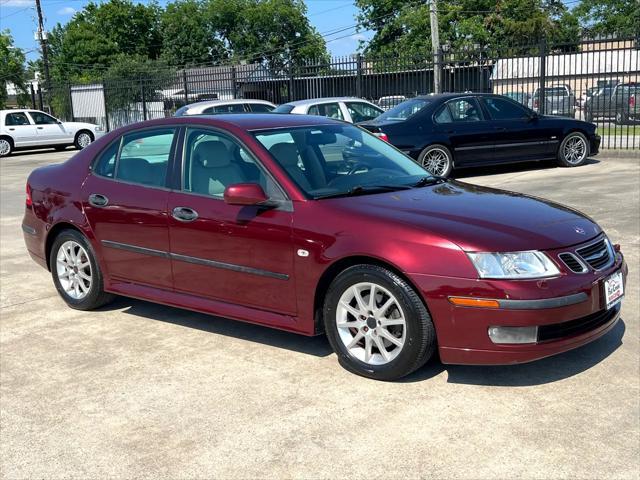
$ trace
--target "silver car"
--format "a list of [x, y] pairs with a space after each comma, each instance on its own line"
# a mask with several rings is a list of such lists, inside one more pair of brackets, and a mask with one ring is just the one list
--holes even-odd
[[0, 156], [6, 156], [16, 149], [29, 148], [46, 148], [51, 147], [61, 150], [72, 144], [79, 149], [83, 149], [105, 133], [103, 127], [94, 124], [82, 122], [64, 122], [42, 111], [30, 109], [13, 109], [11, 110], [0, 110]]
[[283, 113], [317, 115], [346, 121], [352, 123], [357, 123], [373, 119], [380, 115], [383, 111], [381, 108], [370, 102], [356, 97], [335, 97], [331, 98], [320, 98], [296, 101], [290, 102], [279, 106], [273, 111], [277, 113]]
[[267, 113], [272, 111], [277, 107], [272, 103], [267, 101], [250, 99], [232, 99], [228, 100], [218, 100], [204, 101], [186, 105], [180, 108], [175, 112], [174, 116], [199, 115], [204, 115], [228, 113]]

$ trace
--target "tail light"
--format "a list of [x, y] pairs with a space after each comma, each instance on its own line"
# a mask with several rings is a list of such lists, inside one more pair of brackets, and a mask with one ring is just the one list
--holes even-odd
[[389, 142], [389, 139], [387, 134], [382, 132], [375, 132], [374, 135], [384, 141]]
[[631, 108], [635, 108], [635, 104], [636, 102], [635, 95], [634, 97], [633, 95], [629, 97], [629, 107]]
[[31, 189], [28, 183], [26, 186], [26, 205], [28, 208], [32, 207], [32, 204]]

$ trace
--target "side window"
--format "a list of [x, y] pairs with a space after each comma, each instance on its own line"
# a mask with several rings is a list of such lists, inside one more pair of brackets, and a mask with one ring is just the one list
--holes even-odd
[[117, 161], [116, 172], [116, 179], [145, 185], [161, 187], [165, 186], [167, 171], [175, 130], [172, 128], [154, 130], [133, 133], [123, 136], [122, 145]]
[[34, 111], [29, 112], [33, 120], [36, 125], [57, 124], [58, 120], [42, 112]]
[[5, 118], [5, 125], [10, 126], [21, 126], [30, 124], [26, 114], [20, 112], [16, 113], [8, 113]]
[[184, 191], [223, 199], [224, 189], [230, 185], [241, 183], [256, 183], [261, 185], [267, 195], [274, 199], [284, 199], [283, 194], [271, 178], [246, 150], [233, 139], [225, 135], [208, 130], [196, 129], [188, 129], [185, 138], [183, 157], [182, 187]]
[[256, 112], [263, 112], [261, 113], [269, 112], [273, 111], [273, 107], [269, 105], [256, 103], [249, 103], [251, 111]]
[[244, 106], [243, 104], [230, 104], [228, 105], [224, 105], [216, 106], [213, 108], [213, 112], [216, 113], [245, 113]]
[[317, 115], [337, 119], [343, 120], [344, 118], [342, 112], [338, 103], [329, 103], [327, 104], [315, 105], [311, 106], [308, 110], [308, 115]]
[[489, 97], [483, 99], [486, 106], [492, 119], [499, 120], [518, 119], [527, 118], [528, 114], [526, 110], [520, 106], [507, 100]]
[[94, 173], [98, 175], [110, 178], [114, 178], [115, 172], [116, 160], [120, 145], [120, 141], [115, 141], [101, 155], [93, 168]]
[[444, 104], [440, 109], [435, 115], [434, 118], [435, 122], [441, 124], [447, 123], [451, 123], [453, 120], [451, 114], [449, 110], [448, 105]]
[[345, 104], [351, 116], [354, 123], [373, 119], [380, 115], [383, 111], [365, 103], [359, 102], [349, 102]]
[[464, 122], [481, 121], [481, 115], [479, 106], [476, 100], [472, 98], [466, 98], [462, 99], [459, 99], [448, 102], [448, 105], [454, 122]]

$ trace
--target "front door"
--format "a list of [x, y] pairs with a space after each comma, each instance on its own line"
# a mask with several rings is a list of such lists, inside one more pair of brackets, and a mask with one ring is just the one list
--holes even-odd
[[[233, 138], [217, 131], [199, 128], [189, 129], [185, 132], [183, 168], [180, 191], [171, 191], [168, 204], [172, 264], [175, 290], [208, 298], [280, 313], [295, 314], [296, 310], [293, 270], [292, 215], [290, 204], [274, 181], [246, 150]], [[223, 192], [227, 186], [239, 183], [259, 183], [271, 198], [282, 201], [282, 207], [276, 208], [228, 205], [223, 201]]]
[[127, 134], [111, 144], [98, 159], [82, 188], [83, 207], [98, 243], [107, 272], [112, 280], [133, 283], [167, 289], [172, 289], [171, 263], [169, 256], [169, 236], [167, 216], [168, 191], [166, 187], [168, 166], [174, 147], [176, 129], [167, 127], [144, 130]]
[[73, 135], [66, 131], [62, 124], [58, 120], [43, 112], [35, 111], [29, 111], [29, 114], [32, 118], [35, 125], [38, 138], [38, 143], [41, 145], [72, 143], [73, 139]]
[[493, 132], [492, 127], [484, 117], [482, 110], [476, 98], [472, 97], [456, 98], [448, 102], [439, 109], [434, 116], [435, 130], [448, 136], [453, 150], [455, 166], [471, 166], [491, 161], [493, 152], [493, 144], [491, 136]]

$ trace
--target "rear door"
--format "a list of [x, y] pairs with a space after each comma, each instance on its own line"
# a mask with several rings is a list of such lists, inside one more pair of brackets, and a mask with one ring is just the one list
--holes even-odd
[[167, 215], [167, 204], [168, 198], [167, 177], [168, 165], [175, 149], [176, 128], [172, 127], [146, 129], [126, 134], [109, 146], [98, 159], [82, 188], [83, 207], [101, 249], [106, 268], [112, 280], [170, 289], [173, 285], [169, 255], [169, 239]]
[[448, 136], [453, 153], [456, 166], [470, 166], [491, 161], [493, 156], [493, 128], [484, 116], [478, 100], [474, 97], [464, 97], [451, 100], [438, 109], [434, 115], [434, 131]]
[[[220, 131], [201, 128], [188, 128], [185, 134], [181, 188], [170, 193], [168, 203], [172, 264], [175, 290], [185, 293], [274, 312], [296, 314], [295, 287], [293, 276], [292, 210], [282, 191], [248, 151], [234, 138]], [[282, 207], [275, 208], [229, 205], [222, 199], [225, 187], [238, 183], [259, 183], [271, 198], [282, 202]]]
[[54, 144], [73, 143], [73, 134], [69, 133], [58, 120], [43, 112], [35, 111], [28, 111], [36, 127], [36, 131], [38, 138], [38, 143], [42, 145]]
[[36, 127], [25, 112], [14, 112], [5, 114], [3, 129], [13, 138], [15, 147], [29, 146], [38, 144], [38, 139], [36, 131]]
[[531, 116], [530, 111], [511, 99], [488, 96], [480, 99], [490, 120], [493, 131], [491, 138], [494, 148], [494, 158], [496, 162], [504, 161], [533, 160], [548, 157], [552, 148], [557, 145], [559, 132], [555, 132], [544, 124], [545, 122]]

